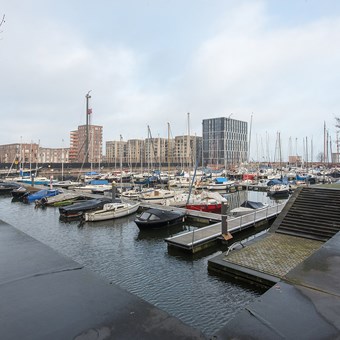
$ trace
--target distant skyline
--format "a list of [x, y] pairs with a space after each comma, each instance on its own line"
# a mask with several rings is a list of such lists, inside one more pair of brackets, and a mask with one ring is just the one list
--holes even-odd
[[284, 1], [246, 0], [233, 1], [223, 0], [181, 0], [168, 1], [136, 0], [91, 2], [86, 0], [32, 1], [3, 0], [0, 15], [5, 15], [5, 23], [1, 26], [0, 45], [1, 79], [0, 83], [1, 127], [0, 144], [19, 143], [22, 136], [23, 142], [39, 142], [44, 147], [68, 147], [70, 131], [85, 123], [85, 95], [91, 89], [92, 124], [103, 126], [104, 141], [124, 139], [147, 138], [147, 126], [150, 126], [153, 137], [167, 137], [167, 125], [169, 121], [173, 136], [188, 134], [187, 112], [190, 112], [190, 133], [202, 136], [202, 119], [226, 116], [251, 123], [251, 159], [274, 157], [278, 132], [280, 133], [283, 159], [287, 158], [289, 149], [295, 154], [303, 155], [303, 144], [307, 139], [310, 146], [313, 140], [313, 159], [323, 150], [325, 122], [331, 139], [332, 149], [336, 151], [335, 117], [340, 115], [338, 94], [340, 50], [338, 39], [340, 35], [340, 0], [288, 0]]

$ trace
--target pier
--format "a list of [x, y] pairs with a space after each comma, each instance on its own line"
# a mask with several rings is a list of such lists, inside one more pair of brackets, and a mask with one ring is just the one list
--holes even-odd
[[310, 256], [328, 240], [340, 231], [340, 190], [321, 188], [306, 188], [297, 189], [271, 227], [268, 233], [246, 244], [239, 244], [230, 247], [229, 251], [209, 261], [208, 266], [209, 271], [222, 275], [229, 276], [255, 284], [270, 287], [284, 278], [287, 273]]
[[270, 288], [266, 293], [245, 309], [214, 335], [214, 339], [239, 339], [243, 338], [260, 339], [305, 339], [338, 338], [340, 333], [340, 325], [338, 318], [340, 311], [339, 265], [340, 257], [340, 189], [315, 188], [299, 188], [292, 196], [268, 233], [239, 248], [224, 253], [208, 261], [208, 271]]
[[[175, 247], [192, 253], [196, 253], [211, 246], [217, 242], [222, 233], [222, 229], [221, 222], [218, 222], [211, 225], [165, 239], [169, 247]], [[232, 234], [234, 234], [248, 228], [259, 226], [275, 218], [282, 210], [286, 203], [282, 203], [275, 206], [269, 206], [263, 209], [258, 210], [242, 216], [227, 219], [228, 231]], [[221, 221], [221, 215], [217, 215], [219, 220]], [[190, 217], [191, 211], [187, 210]]]

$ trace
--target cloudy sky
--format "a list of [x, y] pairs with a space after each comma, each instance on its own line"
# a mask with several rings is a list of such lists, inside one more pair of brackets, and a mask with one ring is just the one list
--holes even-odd
[[0, 35], [0, 76], [1, 127], [0, 144], [34, 141], [44, 147], [67, 147], [69, 143], [69, 132], [85, 122], [86, 93], [91, 89], [92, 124], [103, 125], [104, 141], [137, 138], [147, 138], [149, 125], [153, 137], [168, 137], [168, 122], [173, 136], [187, 134], [189, 125], [191, 134], [202, 135], [202, 119], [225, 116], [249, 122], [251, 126], [251, 159], [260, 159], [277, 153], [279, 134], [284, 158], [288, 152], [302, 154], [304, 142], [312, 149], [314, 158], [323, 151], [324, 123], [328, 129], [334, 152], [336, 138], [335, 117], [340, 115], [340, 1], [336, 0], [166, 0], [103, 0], [99, 1], [77, 0], [2, 0], [0, 14], [6, 16]]

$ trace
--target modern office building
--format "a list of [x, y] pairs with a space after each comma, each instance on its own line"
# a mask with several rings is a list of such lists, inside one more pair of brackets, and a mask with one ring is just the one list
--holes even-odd
[[202, 123], [202, 135], [203, 141], [202, 150], [203, 165], [214, 168], [230, 168], [236, 165], [248, 161], [248, 123], [246, 122], [224, 117], [219, 118], [204, 119]]

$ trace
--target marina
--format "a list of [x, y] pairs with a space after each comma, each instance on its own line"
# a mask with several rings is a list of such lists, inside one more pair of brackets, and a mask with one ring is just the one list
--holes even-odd
[[[300, 223], [299, 232], [304, 233], [303, 220], [293, 204], [303, 206], [307, 215], [319, 214], [313, 205], [309, 212], [306, 204], [309, 197], [326, 195], [321, 201], [331, 209], [332, 204], [325, 199], [335, 192], [317, 187], [297, 189], [289, 200], [274, 201], [261, 191], [248, 190], [235, 192], [228, 197], [228, 204], [239, 205], [243, 199], [265, 203], [265, 207], [238, 217], [227, 217], [228, 232], [235, 235], [254, 226], [253, 234], [264, 229], [258, 228], [263, 224], [275, 232], [261, 232], [251, 241], [244, 240], [223, 242], [222, 236], [223, 215], [165, 206], [161, 209], [187, 212], [187, 217], [183, 223], [159, 229], [157, 231], [139, 230], [134, 221], [134, 214], [114, 220], [95, 222], [87, 222], [83, 220], [69, 221], [62, 221], [55, 207], [38, 208], [31, 204], [23, 204], [12, 200], [7, 196], [1, 196], [0, 213], [8, 212], [6, 220], [23, 231], [47, 244], [113, 283], [174, 316], [185, 323], [202, 332], [204, 337], [218, 336], [233, 324], [236, 315], [263, 294], [265, 290], [284, 280], [288, 273], [305, 261], [322, 247], [324, 240], [321, 235], [330, 235], [327, 226], [333, 222], [329, 219], [319, 237], [314, 230], [312, 240], [296, 236], [297, 231], [289, 231], [295, 235], [282, 235], [281, 230], [289, 230], [294, 215]], [[24, 225], [17, 220], [18, 215], [26, 216], [28, 209], [33, 209], [35, 217], [31, 222], [26, 218]], [[140, 202], [142, 211], [147, 211], [155, 204]], [[176, 252], [173, 248], [181, 249], [188, 248], [189, 252]], [[96, 200], [104, 195], [88, 194]], [[205, 291], [209, 287], [208, 294], [198, 295], [201, 291]], [[285, 218], [291, 222], [285, 225]], [[156, 274], [162, 272], [162, 279]], [[175, 246], [169, 244], [173, 239]], [[167, 252], [164, 239], [168, 245]], [[271, 226], [271, 218], [275, 222]], [[181, 303], [177, 303], [180, 295]], [[173, 298], [176, 291], [177, 299]], [[326, 214], [332, 215], [331, 210]]]
[[61, 221], [57, 207], [35, 208], [34, 204], [24, 204], [20, 202], [12, 202], [11, 196], [0, 196], [0, 213], [1, 219], [97, 274], [106, 281], [115, 284], [195, 328], [202, 331], [207, 338], [213, 334], [250, 302], [263, 293], [262, 289], [234, 282], [219, 276], [209, 274], [207, 270], [207, 260], [221, 253], [220, 249], [212, 248], [197, 254], [182, 254], [170, 255], [167, 250], [167, 246], [163, 239], [206, 225], [198, 222], [191, 224], [185, 223], [158, 230], [148, 231], [140, 231], [134, 222], [134, 215], [129, 216], [114, 220], [97, 222]]

